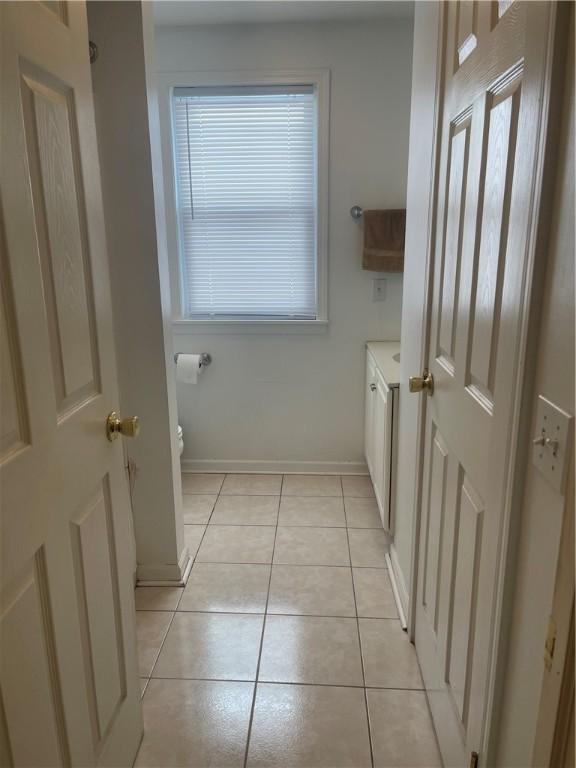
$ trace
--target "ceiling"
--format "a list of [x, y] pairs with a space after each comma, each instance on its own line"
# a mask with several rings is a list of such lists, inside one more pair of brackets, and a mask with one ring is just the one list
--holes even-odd
[[207, 24], [237, 24], [270, 23], [327, 20], [357, 20], [378, 18], [383, 19], [411, 19], [413, 14], [413, 2], [409, 0], [269, 0], [154, 0], [154, 17], [156, 26], [173, 26]]

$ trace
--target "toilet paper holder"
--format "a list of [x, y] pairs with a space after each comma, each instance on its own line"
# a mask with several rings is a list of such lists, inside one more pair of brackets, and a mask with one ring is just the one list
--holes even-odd
[[[212, 356], [208, 353], [200, 353], [200, 364], [202, 367], [206, 367], [210, 365], [212, 361]], [[178, 358], [181, 353], [176, 353], [174, 356], [174, 361], [176, 365]]]

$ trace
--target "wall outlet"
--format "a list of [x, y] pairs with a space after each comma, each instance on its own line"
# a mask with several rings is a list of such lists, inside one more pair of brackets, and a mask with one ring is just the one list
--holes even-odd
[[378, 278], [373, 280], [373, 295], [372, 299], [374, 302], [383, 301], [386, 299], [387, 281], [385, 278]]
[[536, 434], [533, 438], [532, 462], [547, 479], [556, 490], [562, 493], [568, 460], [571, 447], [571, 427], [572, 417], [540, 394], [538, 399], [536, 426]]

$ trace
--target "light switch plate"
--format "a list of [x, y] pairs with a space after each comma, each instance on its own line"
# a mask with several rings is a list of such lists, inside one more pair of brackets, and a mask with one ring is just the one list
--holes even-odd
[[555, 489], [561, 493], [563, 489], [568, 462], [571, 449], [571, 428], [572, 416], [540, 395], [538, 399], [537, 409], [536, 430], [534, 437], [532, 460], [533, 465], [537, 467]]
[[384, 301], [386, 298], [386, 292], [387, 282], [386, 278], [377, 278], [373, 280], [373, 302]]

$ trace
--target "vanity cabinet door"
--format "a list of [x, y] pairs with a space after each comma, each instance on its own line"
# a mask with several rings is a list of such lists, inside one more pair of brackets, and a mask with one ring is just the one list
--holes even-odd
[[392, 441], [392, 422], [394, 390], [388, 387], [370, 354], [368, 354], [366, 370], [365, 409], [365, 457], [373, 485], [383, 525], [386, 530], [390, 530], [391, 524], [390, 497], [391, 493]]
[[375, 448], [374, 441], [375, 437], [374, 420], [374, 414], [376, 383], [376, 369], [372, 357], [368, 353], [366, 368], [365, 403], [365, 424], [364, 447], [365, 457], [369, 472], [373, 480], [374, 477], [374, 458]]
[[374, 456], [372, 478], [377, 501], [384, 528], [390, 530], [390, 484], [391, 450], [392, 402], [393, 393], [386, 384], [377, 371], [376, 376], [376, 388], [374, 392], [373, 432]]

